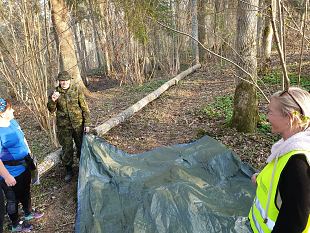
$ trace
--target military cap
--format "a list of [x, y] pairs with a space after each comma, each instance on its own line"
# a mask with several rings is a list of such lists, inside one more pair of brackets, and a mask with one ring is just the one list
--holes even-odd
[[57, 80], [62, 81], [66, 81], [71, 79], [71, 78], [70, 74], [66, 71], [62, 71], [64, 72], [60, 72], [57, 77]]

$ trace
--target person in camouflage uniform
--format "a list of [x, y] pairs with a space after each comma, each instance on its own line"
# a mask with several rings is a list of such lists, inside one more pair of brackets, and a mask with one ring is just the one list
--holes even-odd
[[57, 80], [59, 81], [59, 85], [53, 93], [49, 97], [47, 106], [49, 111], [52, 113], [56, 111], [56, 116], [57, 134], [58, 140], [62, 147], [62, 151], [61, 160], [63, 164], [66, 168], [66, 172], [65, 181], [70, 182], [72, 178], [73, 174], [72, 170], [74, 149], [73, 146], [73, 139], [77, 149], [77, 157], [80, 158], [83, 135], [84, 132], [89, 132], [90, 120], [90, 112], [83, 93], [77, 85], [71, 85], [71, 77], [67, 71], [63, 71], [58, 74]]

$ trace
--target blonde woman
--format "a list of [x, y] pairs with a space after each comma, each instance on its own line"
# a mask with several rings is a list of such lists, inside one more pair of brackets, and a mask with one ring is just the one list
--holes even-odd
[[253, 175], [252, 180], [257, 186], [256, 196], [249, 214], [250, 223], [253, 231], [263, 233], [269, 232], [276, 233], [284, 232], [293, 233], [310, 233], [310, 227], [310, 164], [310, 94], [305, 90], [295, 87], [291, 87], [287, 91], [277, 92], [271, 97], [269, 106], [268, 119], [271, 125], [273, 133], [282, 135], [282, 139], [277, 142], [272, 146], [271, 153], [267, 160], [267, 164], [261, 172]]

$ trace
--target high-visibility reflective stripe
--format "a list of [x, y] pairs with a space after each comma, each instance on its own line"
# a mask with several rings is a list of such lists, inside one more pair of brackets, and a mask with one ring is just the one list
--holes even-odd
[[[255, 205], [256, 207], [259, 211], [262, 218], [263, 219], [265, 219], [266, 214], [264, 209], [262, 208], [261, 204], [257, 198], [255, 198]], [[276, 223], [267, 217], [267, 222], [265, 223], [270, 230], [272, 231], [273, 228], [275, 224]]]
[[252, 218], [253, 220], [256, 228], [259, 233], [264, 233], [262, 229], [255, 216], [254, 213], [253, 206], [251, 210]]

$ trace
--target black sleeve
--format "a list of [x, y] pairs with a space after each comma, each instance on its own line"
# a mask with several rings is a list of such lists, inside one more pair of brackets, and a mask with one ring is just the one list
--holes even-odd
[[308, 219], [310, 211], [310, 168], [307, 162], [305, 155], [298, 154], [291, 157], [287, 163], [280, 176], [278, 187], [278, 191], [280, 194], [282, 200], [282, 204], [280, 209], [279, 214], [274, 227], [272, 233], [281, 233], [285, 232], [294, 233], [301, 233], [305, 229]]

